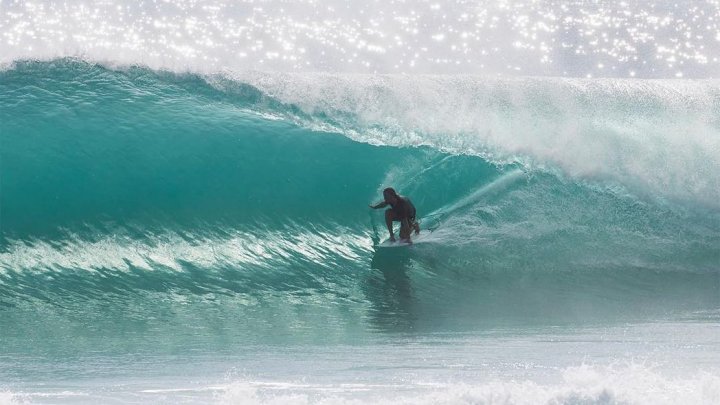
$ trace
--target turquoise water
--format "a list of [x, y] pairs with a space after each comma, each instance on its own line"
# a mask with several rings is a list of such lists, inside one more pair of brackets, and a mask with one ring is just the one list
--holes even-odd
[[[720, 204], [720, 88], [716, 81], [651, 81], [324, 74], [211, 74], [175, 73], [140, 67], [111, 67], [68, 58], [43, 61], [18, 61], [0, 73], [0, 403], [63, 403], [380, 403], [716, 403], [720, 397]], [[423, 228], [434, 230], [428, 242], [409, 248], [375, 252], [372, 245], [386, 236], [381, 212], [367, 209], [388, 185], [413, 198]]]

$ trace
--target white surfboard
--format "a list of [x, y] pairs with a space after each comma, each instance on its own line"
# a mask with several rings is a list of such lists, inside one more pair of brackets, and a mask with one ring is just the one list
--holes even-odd
[[387, 239], [381, 243], [375, 246], [375, 248], [385, 249], [387, 248], [391, 248], [406, 247], [421, 243], [427, 242], [432, 232], [428, 230], [422, 230], [419, 235], [411, 234], [411, 239], [412, 243], [402, 240], [398, 238], [394, 241]]

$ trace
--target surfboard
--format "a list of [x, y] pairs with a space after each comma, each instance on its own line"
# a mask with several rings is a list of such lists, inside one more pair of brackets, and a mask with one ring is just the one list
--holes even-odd
[[375, 245], [375, 248], [385, 249], [390, 248], [408, 247], [411, 246], [428, 241], [428, 239], [432, 232], [428, 230], [422, 230], [419, 235], [412, 234], [411, 239], [412, 243], [408, 243], [407, 241], [401, 240], [399, 238], [395, 241], [391, 241], [388, 239], [384, 240], [382, 243]]

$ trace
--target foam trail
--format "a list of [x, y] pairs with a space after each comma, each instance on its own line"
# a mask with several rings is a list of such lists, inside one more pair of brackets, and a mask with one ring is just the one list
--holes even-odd
[[476, 204], [482, 199], [499, 192], [513, 183], [522, 179], [524, 172], [519, 169], [514, 169], [503, 175], [497, 179], [463, 197], [450, 205], [439, 209], [432, 212], [423, 217], [423, 222], [430, 221], [431, 225], [425, 225], [432, 230], [442, 225], [443, 218], [453, 214], [465, 207]]

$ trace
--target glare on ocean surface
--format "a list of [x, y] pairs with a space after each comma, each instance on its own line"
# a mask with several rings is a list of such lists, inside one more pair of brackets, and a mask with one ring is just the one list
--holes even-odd
[[718, 71], [720, 50], [720, 5], [719, 1], [671, 2], [501, 1], [456, 1], [452, 2], [362, 1], [335, 2], [305, 1], [269, 3], [264, 1], [154, 1], [120, 4], [113, 2], [8, 1], [0, 3], [0, 44], [3, 62], [32, 57], [77, 56], [105, 61], [135, 63], [139, 60], [152, 67], [201, 69], [207, 71], [224, 69], [239, 70], [326, 71], [368, 73], [468, 73], [542, 75], [581, 77], [711, 77]]

